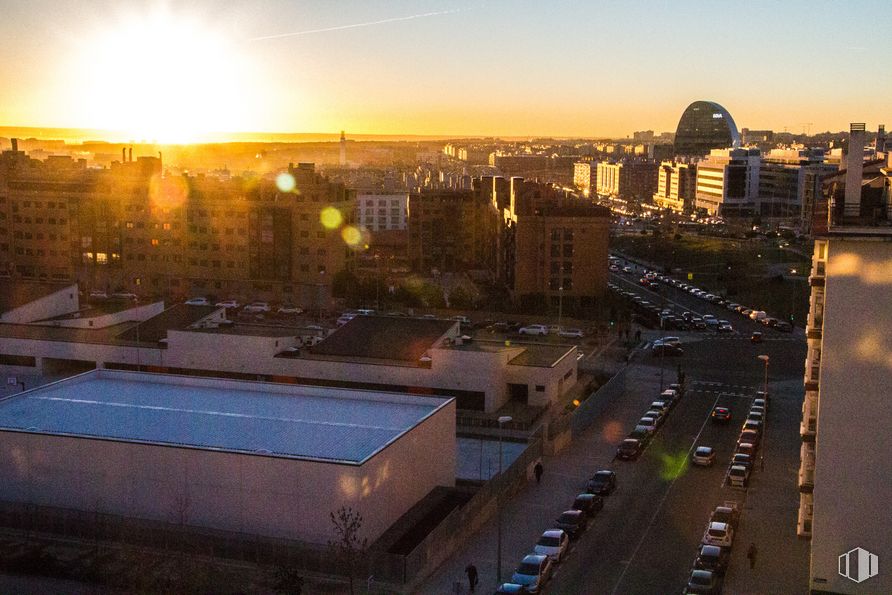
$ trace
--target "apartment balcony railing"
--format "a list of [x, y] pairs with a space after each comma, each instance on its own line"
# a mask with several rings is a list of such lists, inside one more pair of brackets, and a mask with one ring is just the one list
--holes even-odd
[[812, 532], [813, 508], [813, 496], [809, 493], [802, 493], [800, 496], [800, 502], [798, 514], [797, 529], [797, 537], [808, 539], [811, 538]]
[[798, 483], [800, 493], [812, 493], [814, 489], [814, 467], [807, 468], [804, 460], [801, 467], [800, 467]]

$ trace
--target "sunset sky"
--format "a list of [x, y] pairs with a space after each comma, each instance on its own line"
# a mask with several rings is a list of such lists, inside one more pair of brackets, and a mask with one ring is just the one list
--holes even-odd
[[684, 106], [697, 99], [715, 100], [728, 108], [740, 127], [801, 131], [845, 130], [849, 121], [892, 124], [892, 78], [885, 67], [892, 52], [892, 13], [887, 2], [760, 1], [490, 1], [256, 0], [249, 1], [193, 0], [186, 2], [128, 1], [0, 0], [0, 90], [0, 125], [107, 128], [158, 140], [196, 140], [204, 133], [231, 131], [312, 132], [338, 131], [377, 134], [624, 136], [635, 130], [673, 131]]

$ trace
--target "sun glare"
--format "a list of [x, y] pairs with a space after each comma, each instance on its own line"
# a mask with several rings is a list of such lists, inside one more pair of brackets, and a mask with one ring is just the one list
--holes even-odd
[[244, 56], [221, 35], [199, 19], [174, 15], [165, 9], [150, 15], [134, 16], [119, 20], [94, 34], [76, 61], [76, 68], [81, 74], [80, 108], [95, 128], [119, 131], [131, 139], [173, 143], [184, 143], [205, 140], [211, 132], [245, 129], [252, 126], [251, 115], [258, 113], [260, 92], [254, 70], [249, 67]]

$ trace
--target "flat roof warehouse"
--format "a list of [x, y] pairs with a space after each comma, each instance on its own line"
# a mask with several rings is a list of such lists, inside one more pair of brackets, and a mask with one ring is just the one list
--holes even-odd
[[144, 443], [356, 465], [362, 464], [452, 400], [379, 392], [114, 371], [96, 370], [0, 400], [0, 430]]

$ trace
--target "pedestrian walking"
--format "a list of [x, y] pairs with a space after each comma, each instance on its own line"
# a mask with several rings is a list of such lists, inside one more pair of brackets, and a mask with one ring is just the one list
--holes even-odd
[[470, 592], [474, 592], [476, 586], [478, 582], [478, 572], [475, 566], [471, 563], [466, 566], [465, 571], [468, 577], [469, 582], [469, 586]]
[[536, 478], [537, 484], [541, 483], [541, 478], [544, 470], [540, 460], [538, 461], [534, 468], [534, 473]]
[[748, 549], [747, 553], [747, 557], [749, 561], [751, 571], [755, 567], [757, 554], [757, 549], [755, 543], [751, 543]]
[[639, 343], [641, 340], [641, 330], [639, 329], [637, 329], [635, 335], [635, 339], [636, 343]]

